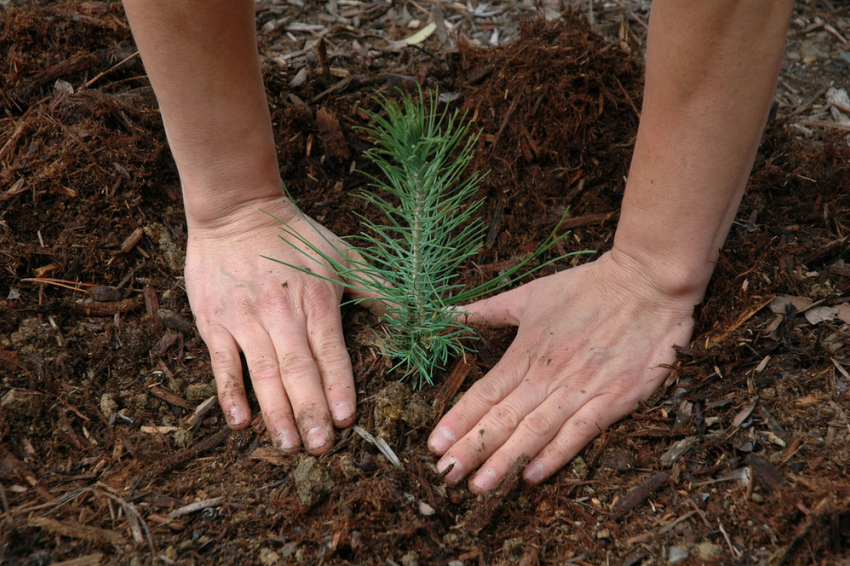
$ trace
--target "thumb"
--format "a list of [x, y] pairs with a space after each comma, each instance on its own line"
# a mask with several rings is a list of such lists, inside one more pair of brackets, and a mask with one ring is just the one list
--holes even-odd
[[460, 316], [461, 322], [473, 324], [486, 324], [494, 326], [518, 326], [523, 315], [524, 308], [528, 294], [528, 284], [464, 306], [456, 308], [466, 314]]

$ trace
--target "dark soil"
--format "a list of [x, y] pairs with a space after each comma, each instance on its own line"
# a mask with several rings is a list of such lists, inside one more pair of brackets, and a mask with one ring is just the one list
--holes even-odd
[[[156, 106], [119, 4], [75, 2], [0, 11], [0, 258], [0, 500], [0, 563], [36, 565], [82, 558], [73, 564], [448, 564], [664, 564], [669, 563], [829, 564], [850, 558], [850, 395], [850, 243], [850, 150], [840, 137], [798, 141], [780, 119], [768, 127], [748, 190], [705, 301], [698, 309], [694, 341], [680, 355], [669, 383], [629, 418], [607, 429], [567, 467], [541, 487], [507, 483], [488, 497], [473, 497], [465, 487], [441, 487], [425, 444], [429, 430], [453, 399], [492, 366], [510, 342], [510, 333], [484, 330], [478, 358], [456, 362], [428, 389], [415, 393], [389, 372], [371, 337], [376, 322], [366, 310], [346, 306], [343, 316], [359, 394], [359, 427], [383, 436], [402, 461], [396, 468], [351, 429], [338, 431], [336, 449], [316, 460], [272, 451], [260, 417], [248, 431], [230, 432], [215, 405], [198, 420], [191, 414], [215, 392], [207, 352], [195, 330], [181, 278], [186, 233], [179, 186]], [[264, 68], [285, 184], [305, 211], [339, 234], [357, 233], [356, 211], [374, 214], [350, 194], [366, 183], [361, 152], [369, 146], [355, 126], [367, 123], [361, 108], [377, 109], [371, 96], [376, 88], [388, 95], [418, 83], [460, 96], [455, 103], [482, 132], [474, 166], [490, 173], [481, 188], [483, 220], [490, 226], [485, 248], [460, 276], [471, 285], [513, 265], [551, 233], [566, 209], [572, 233], [561, 251], [610, 248], [640, 106], [642, 66], [617, 44], [594, 33], [577, 13], [555, 23], [526, 22], [516, 43], [484, 51], [464, 44], [437, 56], [424, 52], [335, 60], [352, 74], [339, 84], [317, 71], [300, 87], [289, 87], [295, 72], [267, 62]], [[76, 291], [33, 277], [69, 281]], [[814, 312], [833, 316], [814, 324]]]

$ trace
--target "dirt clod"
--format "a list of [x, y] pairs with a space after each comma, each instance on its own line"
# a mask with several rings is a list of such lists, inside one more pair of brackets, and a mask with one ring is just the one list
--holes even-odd
[[398, 433], [398, 426], [405, 414], [411, 394], [410, 387], [400, 382], [392, 382], [379, 392], [375, 398], [375, 407], [374, 411], [376, 436], [391, 442], [395, 439]]
[[298, 466], [293, 474], [294, 481], [298, 498], [302, 505], [306, 507], [311, 507], [327, 494], [335, 485], [326, 467], [319, 462], [317, 458], [313, 457], [305, 457]]

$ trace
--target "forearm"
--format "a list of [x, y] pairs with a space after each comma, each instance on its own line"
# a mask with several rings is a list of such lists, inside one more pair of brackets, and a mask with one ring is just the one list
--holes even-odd
[[655, 273], [647, 273], [669, 292], [701, 298], [742, 197], [772, 101], [793, 2], [789, 0], [733, 0], [699, 3], [676, 0], [656, 0], [652, 6], [647, 54], [646, 85], [641, 121], [614, 245], [615, 253]]
[[236, 207], [252, 200], [279, 196], [281, 191], [278, 168], [268, 108], [257, 55], [253, 1], [248, 0], [125, 0], [124, 4], [140, 52], [159, 102], [168, 140], [179, 170], [189, 225], [213, 225]]

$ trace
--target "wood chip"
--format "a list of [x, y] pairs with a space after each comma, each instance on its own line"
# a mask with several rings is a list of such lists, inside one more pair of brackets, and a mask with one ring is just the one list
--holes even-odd
[[784, 315], [786, 305], [790, 304], [795, 307], [798, 312], [802, 311], [811, 306], [812, 300], [806, 297], [793, 296], [789, 296], [779, 296], [771, 301], [770, 306], [771, 311], [776, 314], [780, 314]]
[[207, 508], [220, 506], [225, 501], [225, 497], [212, 498], [187, 505], [176, 510], [169, 514], [169, 518], [173, 519], [199, 511]]
[[664, 467], [670, 467], [680, 458], [692, 448], [700, 440], [695, 435], [676, 442], [672, 447], [661, 456], [660, 461]]
[[741, 426], [747, 419], [750, 416], [758, 402], [758, 397], [756, 397], [750, 404], [743, 409], [733, 418], [732, 425], [733, 428], [737, 428]]
[[193, 408], [186, 400], [165, 389], [155, 385], [152, 385], [147, 388], [151, 394], [170, 404], [184, 408], [191, 411]]
[[826, 306], [818, 306], [805, 311], [804, 316], [810, 324], [814, 325], [834, 319], [838, 312], [838, 310], [832, 307]]
[[101, 564], [103, 557], [103, 553], [95, 553], [84, 556], [59, 562], [52, 562], [50, 566], [98, 566]]
[[127, 253], [131, 251], [141, 240], [143, 235], [143, 231], [141, 227], [138, 227], [123, 241], [120, 247], [121, 253]]
[[652, 476], [630, 491], [624, 496], [616, 500], [612, 507], [612, 512], [615, 519], [623, 517], [644, 501], [672, 477], [670, 472], [663, 472]]
[[505, 498], [519, 483], [523, 471], [532, 458], [524, 454], [514, 462], [509, 470], [506, 472], [498, 486], [493, 490], [492, 494], [485, 497], [484, 501], [473, 509], [468, 520], [464, 524], [466, 530], [474, 534], [477, 533], [489, 523], [497, 509], [501, 506]]
[[88, 540], [122, 547], [128, 545], [129, 541], [117, 532], [81, 524], [74, 521], [66, 521], [62, 522], [42, 517], [33, 517], [28, 522], [28, 526], [39, 528], [53, 534], [81, 540]]
[[472, 369], [472, 365], [467, 361], [465, 357], [461, 357], [456, 364], [448, 378], [438, 393], [434, 402], [435, 414], [435, 421], [441, 417], [447, 406], [457, 393], [466, 378]]
[[251, 454], [250, 459], [264, 462], [276, 466], [284, 467], [290, 465], [292, 462], [292, 458], [284, 454], [278, 450], [272, 447], [257, 447]]
[[190, 430], [200, 423], [212, 407], [217, 403], [217, 396], [211, 396], [197, 406], [191, 415], [184, 420], [184, 426]]
[[753, 453], [746, 457], [745, 462], [752, 468], [753, 476], [770, 492], [777, 490], [784, 486], [785, 482], [781, 474], [771, 462], [761, 454]]

